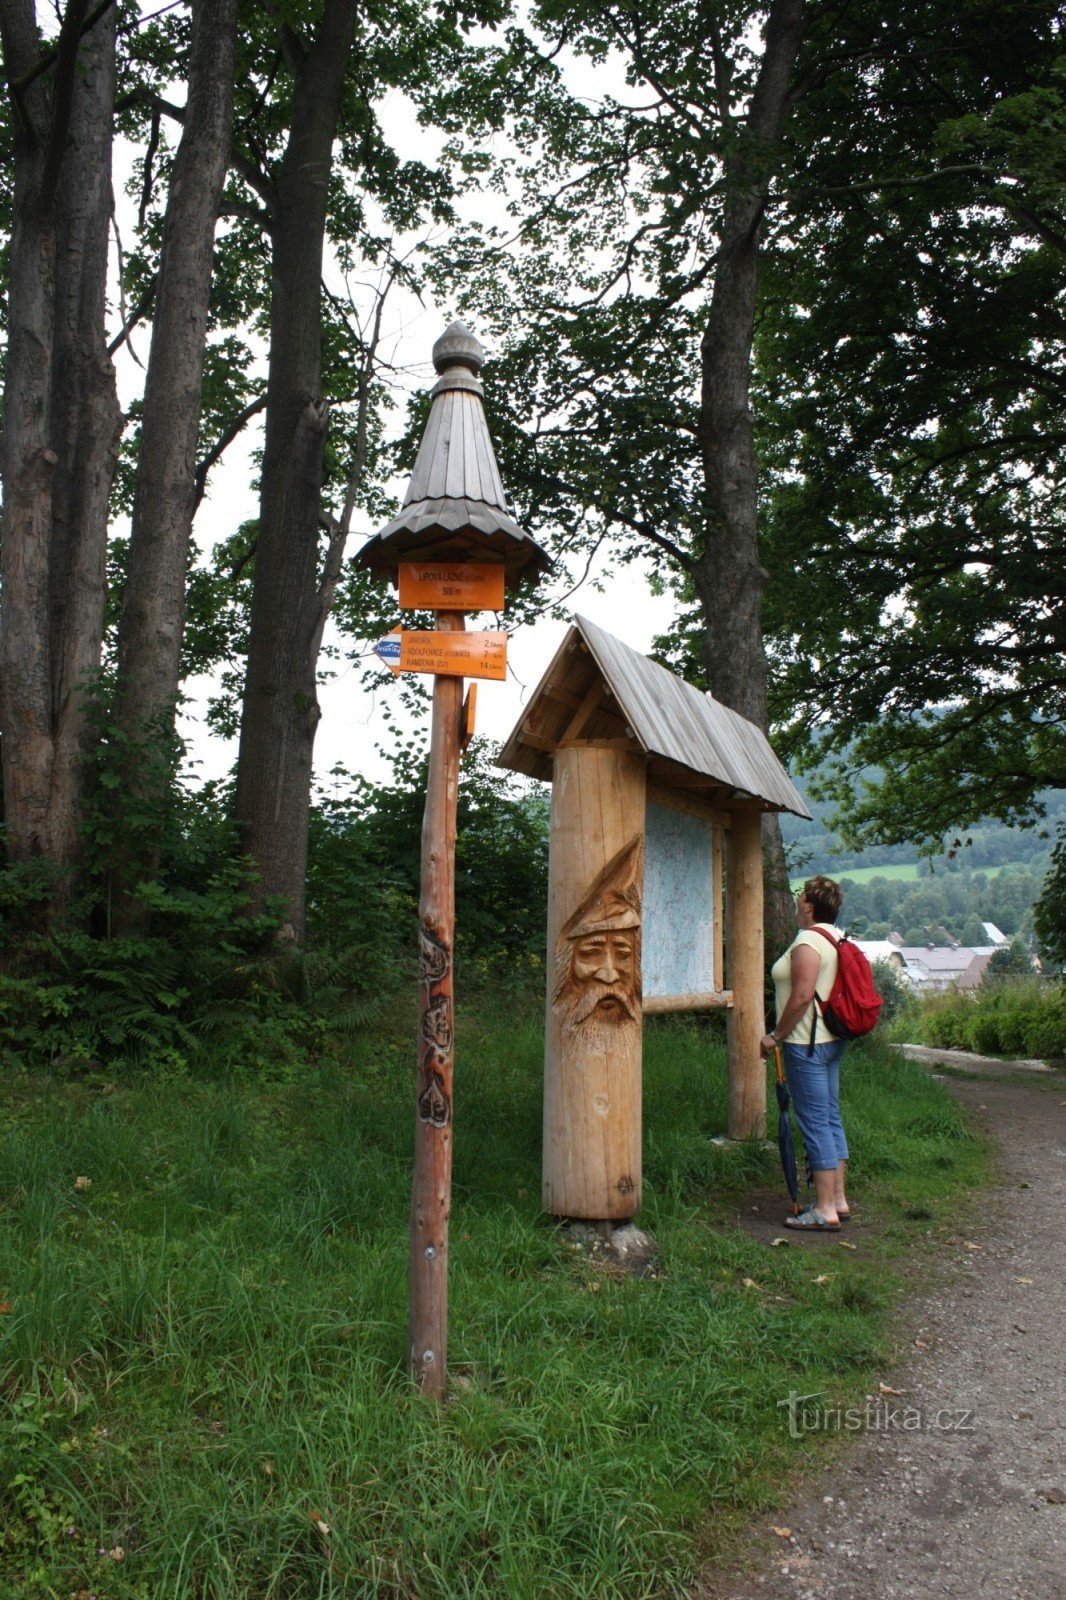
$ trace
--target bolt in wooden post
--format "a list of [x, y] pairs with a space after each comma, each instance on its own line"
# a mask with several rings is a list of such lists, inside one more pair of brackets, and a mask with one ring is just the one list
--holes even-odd
[[766, 1071], [758, 1049], [765, 1026], [763, 990], [763, 869], [760, 814], [755, 810], [734, 809], [730, 833], [727, 890], [730, 902], [728, 927], [729, 982], [734, 1002], [728, 1017], [728, 1137], [735, 1139], [764, 1136], [766, 1121]]
[[[438, 675], [434, 679], [431, 743], [423, 824], [419, 916], [419, 992], [418, 1071], [409, 1266], [408, 1367], [422, 1393], [442, 1400], [446, 1392], [448, 1231], [451, 1200], [454, 1022], [453, 989], [454, 923], [454, 861], [463, 679]], [[463, 631], [466, 621], [461, 613], [439, 613], [438, 631]]]

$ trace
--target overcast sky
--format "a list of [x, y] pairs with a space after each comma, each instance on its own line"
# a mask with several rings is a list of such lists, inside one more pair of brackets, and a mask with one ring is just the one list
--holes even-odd
[[[379, 780], [387, 776], [387, 763], [376, 746], [390, 746], [393, 738], [382, 709], [400, 707], [398, 683], [384, 666], [370, 693], [361, 684], [362, 664], [339, 661], [322, 665], [335, 668], [338, 676], [320, 686], [322, 717], [315, 744], [315, 776], [323, 782], [336, 763]], [[675, 613], [672, 600], [650, 594], [646, 564], [636, 563], [605, 579], [603, 593], [592, 585], [606, 576], [602, 556], [569, 605], [637, 649], [646, 650], [656, 634], [668, 631]], [[477, 732], [502, 743], [564, 636], [566, 624], [545, 620], [516, 629], [509, 643], [508, 681], [478, 683]], [[403, 417], [402, 393], [431, 387], [435, 377], [429, 353], [447, 321], [446, 309], [394, 291], [387, 304], [381, 350], [402, 391], [396, 422]], [[259, 514], [252, 454], [261, 442], [261, 419], [257, 419], [211, 474], [208, 495], [198, 513], [193, 534], [203, 557], [241, 523]], [[213, 684], [196, 678], [185, 685], [190, 702], [179, 724], [200, 778], [224, 777], [236, 760], [236, 741], [220, 741], [205, 725], [202, 713]], [[380, 110], [385, 131], [403, 158], [433, 159], [437, 136], [419, 127], [408, 102], [394, 91]], [[607, 92], [625, 95], [622, 74], [609, 66], [595, 70], [570, 62], [571, 85], [592, 100]], [[120, 390], [125, 405], [141, 393], [144, 374], [124, 350], [120, 359]], [[123, 154], [116, 152], [120, 226], [132, 238], [133, 203], [121, 193]], [[353, 554], [376, 529], [357, 516], [348, 553]], [[147, 361], [149, 334], [144, 327], [135, 331], [131, 341], [142, 363]], [[501, 205], [496, 196], [477, 198], [479, 216], [486, 217], [486, 205]], [[492, 627], [492, 617], [470, 618], [468, 626]], [[551, 584], [556, 593], [571, 587], [561, 574]], [[402, 478], [394, 484], [398, 505], [406, 485]], [[175, 97], [180, 99], [184, 86], [174, 85]], [[335, 289], [346, 289], [338, 273]], [[486, 397], [491, 418], [491, 391]], [[397, 608], [395, 625], [403, 621]]]

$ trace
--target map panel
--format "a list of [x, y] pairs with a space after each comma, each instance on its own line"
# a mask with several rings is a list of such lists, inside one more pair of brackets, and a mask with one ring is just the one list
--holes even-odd
[[713, 990], [713, 835], [711, 821], [649, 802], [646, 808], [642, 954], [643, 993], [645, 997], [705, 993]]

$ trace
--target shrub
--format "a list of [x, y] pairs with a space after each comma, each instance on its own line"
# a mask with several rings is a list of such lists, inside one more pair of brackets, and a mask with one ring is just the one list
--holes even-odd
[[880, 1018], [881, 1026], [910, 1021], [917, 1009], [918, 1002], [913, 990], [902, 978], [896, 966], [887, 961], [878, 961], [873, 964], [874, 986], [884, 1002]]
[[1002, 1054], [1048, 1058], [1066, 1054], [1066, 984], [1028, 976], [1000, 979], [974, 992], [940, 994], [923, 998], [907, 1023], [907, 1030], [920, 1041], [936, 1048], [966, 1049], [981, 1054]]

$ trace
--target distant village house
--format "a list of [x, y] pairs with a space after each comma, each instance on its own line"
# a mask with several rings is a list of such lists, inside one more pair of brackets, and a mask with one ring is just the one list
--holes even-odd
[[943, 928], [935, 931], [945, 940], [945, 944], [905, 945], [900, 934], [892, 934], [885, 940], [855, 941], [872, 963], [883, 962], [895, 968], [904, 982], [918, 990], [930, 992], [952, 989], [964, 990], [975, 989], [980, 983], [994, 953], [1009, 946], [1008, 938], [992, 922], [982, 922], [988, 941], [986, 945], [968, 947], [957, 944]]

